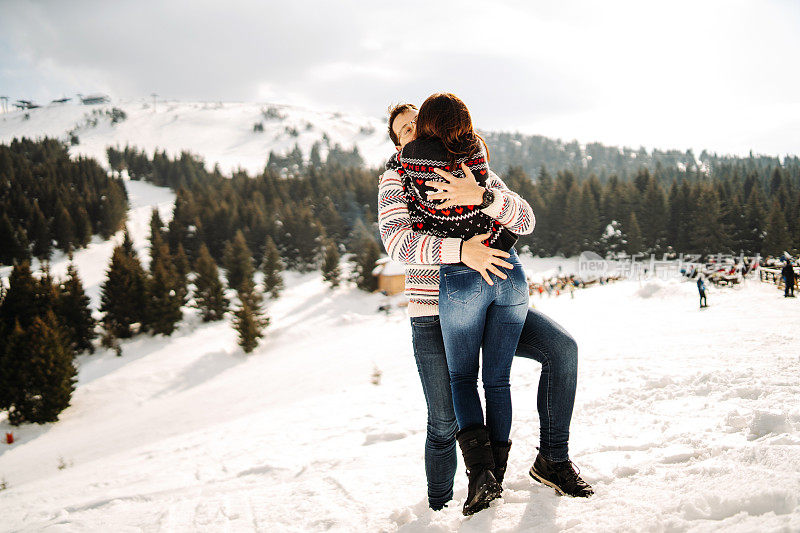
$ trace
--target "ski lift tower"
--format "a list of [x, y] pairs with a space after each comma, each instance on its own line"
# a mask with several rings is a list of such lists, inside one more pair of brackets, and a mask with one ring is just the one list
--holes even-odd
[[156, 93], [152, 93], [151, 95], [153, 98], [153, 106], [154, 114], [156, 111], [156, 104], [158, 95]]
[[0, 96], [0, 102], [1, 100], [0, 106], [0, 110], [1, 108], [3, 113], [7, 113], [8, 111], [8, 103], [9, 97], [7, 96]]

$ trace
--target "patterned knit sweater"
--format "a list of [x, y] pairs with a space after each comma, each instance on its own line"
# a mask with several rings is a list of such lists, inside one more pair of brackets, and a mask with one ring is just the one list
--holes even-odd
[[479, 234], [489, 233], [489, 238], [483, 243], [488, 246], [507, 251], [515, 244], [518, 236], [474, 205], [455, 206], [441, 209], [439, 200], [428, 200], [427, 192], [436, 192], [436, 188], [427, 186], [426, 181], [445, 182], [446, 180], [434, 172], [434, 167], [450, 171], [457, 179], [465, 176], [460, 164], [465, 163], [474, 176], [479, 186], [485, 187], [489, 169], [483, 149], [469, 157], [465, 156], [456, 159], [452, 169], [450, 168], [449, 155], [443, 143], [437, 138], [427, 139], [415, 140], [405, 145], [398, 157], [389, 160], [386, 167], [395, 169], [403, 180], [412, 227], [416, 231], [439, 237], [457, 237], [465, 240]]
[[[407, 195], [403, 180], [396, 170], [397, 161], [394, 156], [387, 165], [387, 170], [381, 175], [379, 184], [378, 219], [381, 239], [390, 257], [394, 260], [405, 263], [405, 293], [409, 300], [409, 316], [426, 316], [438, 314], [439, 275], [439, 265], [461, 262], [460, 251], [462, 240], [458, 238], [433, 236], [414, 231], [409, 213]], [[494, 202], [481, 211], [516, 234], [529, 234], [534, 230], [535, 218], [529, 204], [517, 194], [509, 190], [499, 177], [488, 170], [486, 185], [494, 194]]]

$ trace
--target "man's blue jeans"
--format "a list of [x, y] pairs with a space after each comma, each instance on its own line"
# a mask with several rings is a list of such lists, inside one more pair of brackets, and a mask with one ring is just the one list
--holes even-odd
[[[574, 339], [557, 323], [539, 311], [528, 308], [527, 314], [515, 355], [541, 362], [542, 368], [538, 389], [537, 407], [540, 421], [540, 454], [552, 461], [568, 460], [569, 432], [577, 380], [577, 345]], [[425, 465], [428, 488], [429, 505], [435, 509], [441, 508], [453, 496], [453, 482], [457, 465], [456, 439], [457, 426], [452, 400], [444, 345], [438, 316], [411, 317], [414, 353], [427, 405], [428, 414], [427, 435], [425, 447]]]
[[413, 346], [415, 358], [427, 406], [428, 415], [425, 448], [425, 468], [428, 487], [429, 506], [437, 510], [452, 499], [454, 478], [457, 466], [456, 440], [457, 426], [453, 406], [445, 350], [438, 315], [411, 317]]
[[[514, 267], [506, 272], [507, 276], [504, 280], [490, 273], [494, 285], [489, 285], [478, 272], [462, 264], [441, 266], [440, 272], [439, 311], [455, 413], [459, 430], [486, 424], [491, 442], [506, 443], [510, 435], [512, 412], [509, 378], [513, 359], [528, 308], [528, 289], [525, 274], [516, 252], [512, 249], [507, 260]], [[478, 370], [481, 370], [486, 408], [485, 420], [477, 388]]]

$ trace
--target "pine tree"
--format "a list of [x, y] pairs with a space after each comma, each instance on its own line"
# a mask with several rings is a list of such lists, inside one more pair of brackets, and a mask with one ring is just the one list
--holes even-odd
[[[556, 241], [554, 227], [551, 220], [553, 219], [550, 200], [554, 192], [552, 178], [548, 173], [545, 166], [541, 165], [535, 182], [539, 197], [538, 207], [534, 211], [536, 218], [536, 229], [532, 235], [535, 242], [536, 248], [535, 252], [542, 256], [553, 255]], [[529, 203], [533, 199], [528, 199]]]
[[15, 321], [19, 322], [22, 328], [26, 328], [33, 322], [34, 318], [42, 314], [42, 310], [39, 306], [39, 299], [37, 295], [39, 291], [39, 284], [32, 274], [29, 262], [25, 261], [13, 266], [9, 279], [9, 285], [0, 309], [0, 323], [4, 326], [6, 331], [12, 331]]
[[327, 236], [335, 242], [343, 242], [345, 235], [345, 231], [346, 225], [340, 213], [336, 208], [330, 197], [326, 196], [321, 200], [320, 205], [315, 211], [317, 218], [324, 229]]
[[93, 235], [93, 229], [90, 217], [86, 209], [83, 205], [80, 205], [76, 211], [75, 221], [76, 239], [75, 243], [82, 247], [86, 247], [91, 242]]
[[171, 262], [171, 259], [169, 251], [160, 232], [158, 232], [151, 235], [150, 246], [150, 251], [149, 249], [150, 256], [151, 272], [152, 270], [152, 264], [160, 262]]
[[148, 302], [143, 324], [143, 330], [147, 330], [154, 334], [171, 335], [182, 316], [181, 308], [184, 304], [186, 295], [185, 282], [181, 277], [160, 230], [155, 227], [151, 237], [151, 260], [147, 286], [147, 298]]
[[125, 254], [130, 257], [137, 257], [136, 251], [135, 251], [133, 242], [131, 238], [128, 230], [126, 225], [124, 230], [123, 237], [123, 241], [121, 245]]
[[377, 290], [377, 279], [372, 273], [376, 265], [376, 261], [380, 258], [381, 252], [376, 240], [366, 233], [360, 238], [359, 245], [352, 260], [355, 262], [354, 279], [358, 288], [370, 292]]
[[263, 315], [261, 308], [262, 296], [257, 290], [254, 283], [251, 270], [249, 275], [245, 276], [239, 286], [237, 293], [240, 305], [234, 312], [234, 327], [239, 335], [239, 344], [246, 353], [250, 353], [257, 347], [258, 341], [263, 335], [263, 329], [269, 325], [269, 319]]
[[195, 268], [197, 275], [194, 281], [194, 298], [195, 306], [200, 309], [203, 322], [221, 320], [228, 307], [229, 303], [224, 294], [224, 287], [220, 280], [217, 266], [204, 243], [200, 247], [198, 257]]
[[237, 230], [236, 234], [233, 241], [226, 243], [223, 260], [229, 287], [233, 289], [238, 290], [245, 279], [253, 275], [252, 255], [247, 245], [243, 234], [241, 230]]
[[748, 229], [745, 225], [745, 210], [738, 191], [732, 194], [723, 207], [722, 216], [723, 226], [728, 230], [728, 243], [733, 253], [744, 252], [748, 234]]
[[24, 342], [25, 331], [18, 320], [14, 320], [10, 328], [4, 324], [0, 324], [0, 362], [0, 410], [10, 409], [23, 395], [22, 391], [24, 384], [21, 380], [21, 374], [28, 360], [27, 354], [23, 351], [25, 349]]
[[36, 317], [31, 325], [20, 335], [20, 330], [15, 330], [17, 354], [24, 354], [26, 360], [18, 362], [15, 376], [10, 380], [17, 384], [10, 393], [9, 420], [11, 424], [18, 425], [23, 422], [45, 423], [58, 420], [58, 414], [69, 406], [71, 395], [74, 390], [76, 370], [73, 363], [74, 354], [53, 312], [49, 310], [45, 317]]
[[669, 215], [665, 196], [662, 188], [653, 176], [651, 176], [644, 194], [642, 208], [642, 228], [644, 245], [647, 251], [656, 253], [661, 251], [665, 248], [666, 231]]
[[[573, 223], [569, 218], [568, 213], [574, 213], [576, 209], [577, 198], [575, 198], [574, 189], [576, 180], [574, 174], [570, 171], [558, 171], [552, 191], [547, 200], [549, 203], [547, 223], [551, 229], [551, 249], [554, 254], [559, 252], [569, 255], [577, 248], [576, 240], [577, 236], [571, 229], [564, 234], [565, 230], [573, 227]], [[570, 198], [572, 198], [572, 204], [568, 206]]]
[[776, 196], [783, 183], [783, 177], [780, 164], [772, 169], [769, 182], [769, 196], [774, 199]]
[[66, 281], [61, 285], [58, 304], [58, 315], [65, 329], [72, 347], [78, 353], [88, 350], [93, 354], [95, 350], [92, 342], [97, 336], [95, 331], [96, 321], [92, 316], [89, 297], [85, 293], [82, 283], [74, 263], [69, 262]]
[[777, 200], [775, 200], [772, 205], [768, 217], [766, 229], [766, 236], [763, 245], [762, 254], [767, 255], [778, 256], [791, 248], [791, 237], [788, 231], [786, 220], [784, 215]]
[[30, 243], [25, 229], [22, 224], [19, 224], [15, 227], [14, 232], [17, 237], [17, 241], [19, 244], [19, 249], [15, 257], [16, 257], [17, 261], [31, 261]]
[[264, 287], [264, 292], [270, 294], [271, 299], [277, 298], [284, 286], [282, 275], [283, 266], [278, 249], [271, 237], [268, 236], [265, 242], [263, 256], [264, 257], [261, 269], [264, 275], [263, 281]]
[[748, 229], [743, 240], [745, 252], [751, 254], [762, 253], [763, 242], [766, 235], [766, 217], [760, 191], [758, 186], [753, 186], [747, 200], [747, 204], [745, 212], [745, 220], [744, 225]]
[[725, 230], [722, 225], [719, 200], [715, 190], [709, 186], [703, 186], [696, 204], [690, 236], [690, 249], [696, 253], [707, 254], [712, 254], [721, 252], [723, 248], [725, 239]]
[[238, 344], [240, 345], [245, 353], [250, 353], [258, 346], [258, 339], [263, 337], [263, 324], [247, 300], [243, 300], [239, 308], [234, 311], [234, 327], [239, 336]]
[[800, 252], [800, 194], [798, 194], [797, 199], [794, 204], [794, 208], [793, 212], [790, 216], [795, 220], [795, 231], [793, 237], [795, 256]]
[[104, 315], [102, 321], [104, 329], [117, 338], [130, 338], [133, 334], [132, 326], [136, 323], [144, 323], [144, 313], [147, 303], [147, 276], [136, 257], [128, 255], [123, 244], [114, 248], [106, 280], [101, 289], [101, 303], [100, 310]]
[[341, 274], [340, 261], [340, 256], [337, 249], [337, 245], [330, 240], [325, 247], [325, 254], [322, 266], [323, 279], [330, 284], [331, 288], [334, 288], [339, 286]]
[[130, 316], [135, 319], [134, 323], [144, 324], [146, 317], [147, 288], [149, 280], [148, 274], [142, 265], [129, 234], [127, 228], [125, 228], [123, 241], [121, 245], [123, 252], [128, 259], [125, 263], [125, 269], [127, 270], [128, 288], [131, 294], [129, 298], [131, 312]]
[[176, 250], [179, 243], [183, 244], [191, 261], [196, 260], [196, 255], [198, 236], [202, 225], [197, 217], [197, 208], [194, 203], [193, 196], [188, 190], [183, 188], [178, 191], [175, 199], [172, 219], [168, 225], [168, 234], [167, 239], [171, 250]]
[[189, 259], [182, 244], [178, 243], [177, 248], [174, 254], [172, 254], [172, 261], [178, 275], [178, 293], [182, 301], [186, 301], [188, 290], [189, 274], [191, 269]]
[[680, 195], [677, 181], [673, 180], [668, 197], [668, 219], [666, 231], [666, 244], [674, 250], [682, 251], [678, 244], [678, 228], [679, 222], [682, 216], [682, 207], [680, 204]]
[[41, 274], [37, 282], [35, 300], [37, 304], [39, 317], [44, 316], [49, 311], [57, 312], [57, 307], [59, 296], [59, 290], [51, 274], [49, 262], [46, 261], [41, 264]]
[[633, 182], [640, 197], [644, 196], [645, 192], [651, 179], [648, 168], [640, 168], [637, 173], [633, 180]]
[[174, 263], [178, 273], [182, 278], [186, 279], [191, 269], [190, 262], [182, 243], [178, 243], [177, 247], [174, 254], [172, 254]]
[[600, 239], [599, 248], [602, 254], [618, 254], [626, 249], [627, 242], [627, 238], [625, 234], [622, 230], [621, 224], [617, 220], [612, 220], [606, 227]]
[[22, 262], [26, 253], [26, 249], [17, 232], [6, 213], [3, 213], [0, 217], [0, 264], [12, 264], [15, 259]]
[[32, 243], [32, 255], [42, 261], [49, 259], [52, 254], [52, 245], [49, 225], [46, 218], [39, 207], [38, 202], [34, 201], [34, 208], [33, 217], [31, 223], [30, 234], [30, 239]]
[[283, 221], [282, 231], [277, 237], [281, 238], [277, 244], [281, 252], [281, 256], [286, 262], [287, 267], [302, 272], [306, 272], [317, 268], [320, 244], [324, 233], [324, 229], [309, 207], [299, 204], [292, 206], [284, 206], [281, 220]]
[[318, 140], [312, 146], [310, 151], [309, 158], [309, 166], [313, 168], [318, 168], [322, 166], [321, 153], [320, 154], [321, 144]]
[[527, 235], [519, 235], [520, 248], [528, 246], [532, 255], [537, 255], [541, 256], [548, 255], [548, 251], [546, 247], [546, 240], [542, 235], [543, 228], [540, 216], [544, 216], [546, 209], [545, 203], [543, 198], [539, 191], [539, 186], [534, 186], [529, 196], [524, 197], [528, 202], [534, 212], [536, 219], [535, 223], [536, 227], [536, 231]]
[[735, 200], [735, 196], [731, 189], [731, 183], [715, 180], [713, 186], [719, 201], [719, 207], [718, 222], [721, 232], [718, 251], [732, 253], [735, 243], [735, 221], [731, 214], [731, 209], [735, 209], [737, 212], [741, 212], [740, 207], [731, 205]]
[[106, 151], [109, 164], [110, 168], [119, 175], [125, 167], [125, 160], [123, 156], [121, 151], [117, 148], [112, 147], [108, 146]]
[[579, 209], [576, 220], [577, 225], [580, 230], [580, 234], [577, 240], [578, 248], [577, 252], [588, 251], [596, 251], [599, 245], [599, 239], [601, 234], [601, 230], [599, 226], [599, 215], [595, 196], [592, 190], [592, 182], [587, 180], [581, 188], [579, 202]]
[[[10, 379], [14, 364], [9, 358], [9, 349], [12, 338], [12, 332], [7, 330], [5, 326], [0, 323], [0, 411], [8, 408], [10, 401], [10, 393], [13, 383]], [[0, 285], [0, 292], [3, 288], [2, 283]]]
[[562, 218], [563, 230], [561, 234], [560, 245], [559, 249], [568, 257], [576, 255], [580, 252], [580, 243], [583, 239], [584, 235], [584, 230], [580, 221], [581, 215], [580, 211], [581, 207], [581, 195], [577, 186], [574, 182], [568, 192], [566, 199], [565, 210]]
[[[184, 303], [180, 297], [178, 284], [177, 273], [172, 265], [164, 260], [160, 259], [153, 262], [148, 288], [148, 297], [147, 316], [145, 328], [153, 334], [171, 335], [175, 329], [177, 324], [182, 318], [181, 307]], [[167, 253], [166, 244], [162, 244], [165, 253]]]
[[642, 252], [642, 240], [641, 231], [637, 220], [636, 213], [632, 212], [629, 217], [627, 234], [626, 252], [630, 255], [634, 255]]
[[150, 227], [150, 240], [152, 244], [155, 235], [158, 235], [163, 241], [166, 237], [164, 230], [164, 224], [160, 216], [158, 209], [154, 207], [151, 212]]
[[619, 208], [620, 197], [619, 196], [619, 181], [617, 177], [613, 175], [607, 180], [602, 192], [599, 208], [602, 223], [606, 226], [614, 220], [621, 221], [621, 214]]
[[66, 253], [72, 250], [75, 239], [75, 226], [72, 218], [67, 211], [63, 204], [59, 202], [56, 207], [55, 216], [53, 227], [55, 238], [58, 248]]

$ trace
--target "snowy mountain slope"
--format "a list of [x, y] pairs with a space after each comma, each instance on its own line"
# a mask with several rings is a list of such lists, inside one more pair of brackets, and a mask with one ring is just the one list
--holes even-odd
[[[202, 156], [210, 169], [217, 162], [225, 174], [242, 167], [252, 175], [263, 170], [271, 150], [280, 153], [289, 152], [297, 143], [307, 157], [314, 142], [323, 140], [325, 135], [332, 146], [338, 143], [347, 150], [357, 145], [362, 156], [369, 165], [380, 165], [394, 150], [388, 138], [384, 119], [343, 113], [312, 110], [294, 106], [258, 103], [157, 102], [154, 110], [152, 100], [115, 100], [111, 103], [87, 106], [74, 103], [54, 104], [35, 109], [0, 114], [0, 142], [8, 142], [17, 137], [51, 136], [69, 140], [67, 132], [74, 131], [81, 144], [71, 147], [71, 153], [95, 157], [102, 165], [107, 165], [106, 147], [130, 145], [145, 149], [150, 153], [156, 148], [164, 149], [173, 156], [185, 150]], [[110, 116], [104, 113], [115, 107], [123, 110], [128, 117], [113, 125]], [[255, 123], [263, 124], [263, 132], [253, 132]]]
[[[461, 466], [456, 478], [456, 502], [437, 514], [426, 509], [423, 452], [426, 410], [411, 350], [409, 321], [398, 308], [388, 315], [376, 312], [386, 298], [344, 287], [331, 292], [318, 274], [288, 274], [285, 294], [267, 306], [272, 322], [260, 347], [247, 357], [238, 349], [230, 323], [204, 324], [190, 311], [172, 338], [142, 336], [125, 342], [121, 359], [104, 350], [79, 357], [79, 383], [70, 406], [55, 424], [14, 427], [0, 420], [0, 432], [13, 431], [18, 442], [0, 445], [0, 477], [9, 487], [0, 492], [0, 531], [512, 531], [795, 531], [800, 529], [800, 330], [781, 326], [798, 322], [800, 306], [771, 287], [750, 281], [739, 289], [712, 291], [708, 310], [698, 311], [694, 285], [675, 282], [623, 282], [576, 292], [574, 297], [532, 298], [535, 305], [555, 318], [577, 337], [580, 349], [579, 387], [572, 428], [571, 455], [598, 492], [591, 500], [566, 499], [531, 481], [527, 474], [538, 444], [536, 401], [539, 364], [516, 360], [511, 374], [514, 405], [513, 442], [505, 497], [474, 517], [464, 519], [459, 511], [467, 483]], [[126, 181], [133, 202], [129, 223], [139, 253], [145, 252], [150, 205], [159, 205], [166, 220], [172, 193], [145, 183]], [[113, 243], [95, 243], [75, 257], [95, 305]], [[556, 261], [522, 258], [531, 271], [552, 269]], [[63, 256], [53, 258], [54, 273], [66, 270]], [[380, 385], [371, 384], [376, 367], [381, 371]]]
[[[130, 207], [126, 224], [133, 240], [135, 249], [145, 265], [149, 263], [149, 249], [150, 219], [153, 208], [157, 208], [163, 221], [171, 221], [175, 195], [169, 188], [156, 187], [141, 181], [125, 180]], [[75, 263], [93, 307], [97, 309], [100, 303], [100, 289], [105, 278], [113, 248], [122, 242], [122, 231], [107, 241], [103, 241], [99, 235], [95, 235], [88, 247], [75, 253]], [[62, 278], [66, 275], [68, 260], [63, 252], [55, 250], [51, 259], [51, 272], [56, 276]], [[8, 279], [12, 266], [0, 266], [0, 277]], [[34, 272], [40, 268], [40, 262], [34, 258], [31, 265]]]

